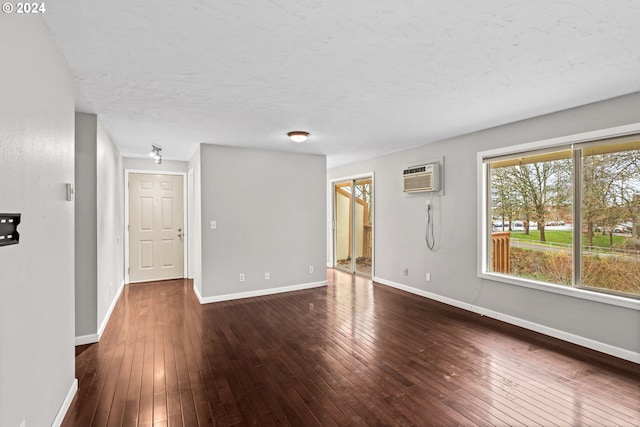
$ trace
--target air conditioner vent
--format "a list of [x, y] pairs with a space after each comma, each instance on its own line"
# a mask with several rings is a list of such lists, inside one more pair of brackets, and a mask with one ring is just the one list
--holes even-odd
[[439, 191], [439, 163], [433, 163], [431, 164], [416, 166], [408, 168], [403, 171], [403, 192], [407, 193], [420, 192], [426, 192]]

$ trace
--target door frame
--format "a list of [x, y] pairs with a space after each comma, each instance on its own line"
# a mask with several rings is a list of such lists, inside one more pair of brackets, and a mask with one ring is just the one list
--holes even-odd
[[187, 173], [178, 171], [159, 171], [135, 169], [124, 169], [125, 176], [124, 201], [125, 218], [124, 225], [124, 280], [125, 284], [130, 284], [129, 269], [130, 265], [129, 242], [129, 219], [130, 215], [129, 196], [129, 182], [130, 174], [166, 175], [179, 175], [183, 177], [183, 222], [184, 236], [183, 243], [184, 247], [183, 252], [183, 277], [187, 278], [188, 270], [188, 249], [189, 245], [188, 243], [191, 238], [191, 234], [188, 228], [188, 216], [187, 201], [188, 197], [187, 186]]
[[[371, 212], [373, 229], [372, 232], [372, 253], [371, 278], [373, 279], [375, 275], [375, 237], [376, 233], [375, 216], [375, 207], [377, 202], [375, 192], [376, 192], [375, 175], [373, 171], [329, 179], [327, 192], [328, 192], [328, 219], [329, 224], [327, 236], [328, 238], [328, 243], [327, 247], [328, 251], [327, 266], [330, 268], [336, 268], [336, 263], [335, 256], [336, 252], [335, 229], [335, 184], [340, 182], [357, 180], [362, 179], [371, 179], [372, 185], [373, 212]], [[355, 271], [355, 264], [353, 274], [360, 274]], [[343, 271], [349, 271], [345, 269], [340, 269]]]

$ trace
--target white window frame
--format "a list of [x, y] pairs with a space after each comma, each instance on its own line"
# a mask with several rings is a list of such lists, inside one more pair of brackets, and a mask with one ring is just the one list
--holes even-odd
[[[511, 155], [520, 153], [525, 154], [536, 150], [551, 149], [564, 146], [636, 134], [640, 132], [640, 123], [628, 125], [571, 135], [479, 152], [477, 154], [477, 231], [477, 246], [479, 250], [477, 261], [477, 274], [479, 278], [496, 281], [577, 298], [600, 302], [636, 310], [640, 310], [640, 300], [630, 297], [626, 297], [577, 287], [553, 284], [489, 271], [488, 264], [491, 248], [489, 221], [490, 197], [488, 177], [488, 165], [485, 159]], [[580, 261], [574, 259], [574, 264]]]

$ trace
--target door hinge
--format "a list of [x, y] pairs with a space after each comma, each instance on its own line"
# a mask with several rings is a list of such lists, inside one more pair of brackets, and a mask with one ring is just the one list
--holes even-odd
[[130, 268], [128, 268], [128, 274], [130, 274]]

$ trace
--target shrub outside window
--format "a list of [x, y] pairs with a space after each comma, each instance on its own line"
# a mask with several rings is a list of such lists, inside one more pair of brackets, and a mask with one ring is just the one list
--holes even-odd
[[484, 218], [486, 254], [482, 268], [483, 272], [541, 284], [550, 284], [640, 299], [640, 135], [605, 140], [584, 142], [521, 152], [482, 157], [485, 181]]

